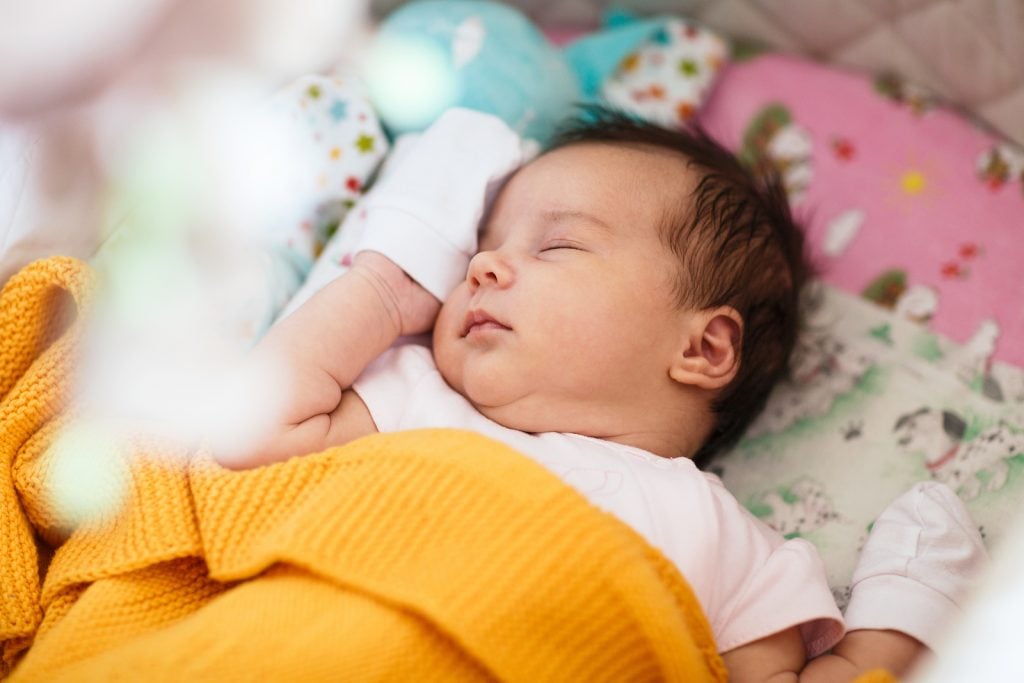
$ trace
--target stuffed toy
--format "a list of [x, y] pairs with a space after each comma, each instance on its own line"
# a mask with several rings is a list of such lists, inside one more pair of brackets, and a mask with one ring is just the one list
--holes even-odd
[[579, 38], [565, 47], [564, 54], [577, 76], [586, 100], [601, 103], [669, 128], [684, 126], [690, 123], [707, 97], [728, 57], [729, 47], [720, 37], [691, 21], [679, 17], [665, 16], [643, 18], [621, 11], [611, 10], [604, 16], [604, 29]]
[[572, 112], [573, 105], [582, 99], [576, 76], [562, 54], [527, 17], [511, 6], [483, 0], [420, 0], [401, 7], [382, 22], [371, 47], [365, 75], [371, 100], [387, 131], [393, 136], [424, 130], [447, 108], [458, 106], [484, 111], [500, 117], [522, 136], [542, 143], [549, 138], [559, 121]]

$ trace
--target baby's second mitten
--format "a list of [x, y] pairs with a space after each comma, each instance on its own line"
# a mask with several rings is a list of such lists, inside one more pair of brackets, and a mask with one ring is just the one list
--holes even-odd
[[357, 251], [378, 251], [387, 256], [442, 302], [465, 276], [469, 260], [476, 251], [477, 230], [490, 192], [523, 162], [523, 150], [519, 136], [496, 116], [454, 107], [447, 111], [419, 138], [411, 142], [398, 159], [393, 160], [364, 200], [365, 219]]
[[915, 638], [934, 650], [943, 630], [961, 614], [970, 589], [987, 562], [988, 557], [980, 536], [962, 502], [948, 486], [934, 482], [925, 482], [916, 485], [893, 502], [875, 522], [854, 574], [851, 598], [845, 616], [847, 630], [882, 629], [901, 631]]

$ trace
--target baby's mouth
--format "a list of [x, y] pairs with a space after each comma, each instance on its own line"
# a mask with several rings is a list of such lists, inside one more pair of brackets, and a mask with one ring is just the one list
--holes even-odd
[[466, 337], [472, 334], [488, 331], [511, 330], [512, 328], [498, 320], [487, 312], [481, 309], [472, 309], [467, 313], [461, 333], [461, 337]]

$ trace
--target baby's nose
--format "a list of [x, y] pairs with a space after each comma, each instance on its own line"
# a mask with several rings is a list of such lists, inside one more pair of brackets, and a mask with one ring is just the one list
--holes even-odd
[[506, 288], [514, 282], [514, 270], [506, 260], [495, 251], [480, 251], [471, 259], [467, 274], [467, 281], [472, 292], [483, 286], [493, 286], [499, 288]]

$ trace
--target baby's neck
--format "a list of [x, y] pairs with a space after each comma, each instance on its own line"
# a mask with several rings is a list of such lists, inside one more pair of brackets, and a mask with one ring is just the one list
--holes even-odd
[[694, 399], [630, 414], [620, 410], [603, 410], [592, 405], [582, 406], [544, 406], [545, 410], [523, 410], [521, 405], [485, 406], [476, 403], [466, 396], [476, 409], [487, 418], [507, 428], [529, 433], [556, 432], [577, 434], [637, 448], [665, 458], [693, 458], [707, 439], [713, 426], [713, 418], [707, 410], [707, 406]]
[[640, 449], [661, 457], [670, 458], [691, 458], [696, 454], [703, 442], [702, 440], [695, 443], [681, 443], [677, 434], [665, 432], [666, 433], [639, 433], [597, 437], [604, 440], [629, 446]]

